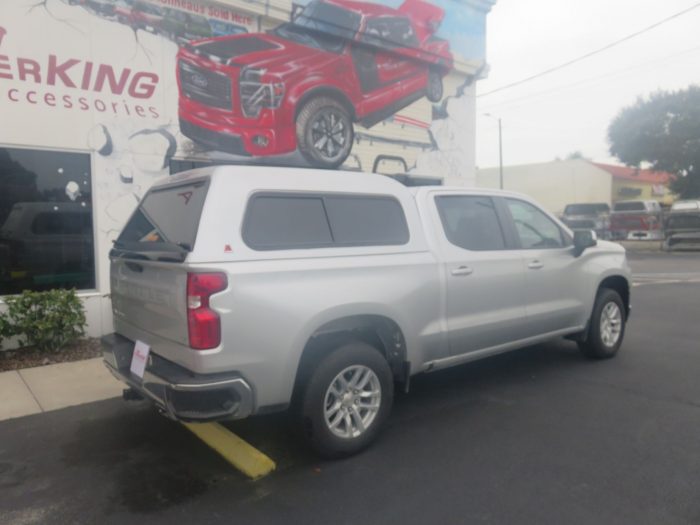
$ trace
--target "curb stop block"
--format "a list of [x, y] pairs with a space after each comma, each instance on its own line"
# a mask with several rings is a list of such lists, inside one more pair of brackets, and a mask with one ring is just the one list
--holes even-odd
[[220, 455], [237, 469], [250, 478], [254, 480], [264, 477], [276, 468], [275, 462], [267, 456], [218, 423], [183, 423], [184, 426]]

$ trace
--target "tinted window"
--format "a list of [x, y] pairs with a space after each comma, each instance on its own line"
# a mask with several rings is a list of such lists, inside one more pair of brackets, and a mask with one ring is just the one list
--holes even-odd
[[9, 148], [0, 148], [0, 295], [20, 293], [23, 289], [44, 290], [55, 288], [91, 289], [95, 287], [95, 278], [91, 192], [90, 155], [85, 154]]
[[389, 198], [357, 197], [325, 197], [325, 203], [335, 243], [339, 244], [370, 245], [387, 245], [406, 244], [410, 238], [402, 207], [396, 200]]
[[506, 199], [507, 203], [515, 224], [516, 229], [521, 243], [521, 247], [525, 249], [542, 248], [560, 248], [565, 246], [566, 242], [558, 225], [553, 221], [542, 211], [533, 205], [524, 201], [512, 199]]
[[328, 222], [321, 197], [313, 197], [259, 196], [253, 198], [249, 206], [244, 227], [244, 240], [252, 247], [256, 249], [285, 249], [314, 247], [331, 245], [332, 239]]
[[594, 215], [605, 212], [610, 211], [606, 204], [572, 204], [566, 206], [564, 213], [568, 215]]
[[625, 202], [619, 202], [614, 204], [614, 211], [646, 211], [644, 203], [639, 201], [627, 201]]
[[372, 245], [394, 245], [407, 243], [410, 237], [403, 210], [396, 200], [386, 197], [362, 196], [344, 196], [319, 194], [294, 196], [278, 195], [256, 195], [249, 205], [243, 231], [245, 242], [254, 248], [262, 250]]
[[459, 247], [469, 250], [479, 251], [490, 250], [501, 250], [506, 248], [503, 232], [496, 211], [493, 200], [489, 197], [475, 196], [441, 196], [436, 199], [439, 212], [446, 235], [449, 241]]
[[204, 180], [198, 182], [157, 189], [148, 192], [136, 211], [132, 216], [118, 239], [119, 243], [171, 243], [191, 251], [195, 241], [200, 217], [206, 196], [208, 185]]

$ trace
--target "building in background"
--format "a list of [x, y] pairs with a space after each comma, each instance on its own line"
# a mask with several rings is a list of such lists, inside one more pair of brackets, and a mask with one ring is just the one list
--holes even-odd
[[26, 0], [3, 0], [0, 11], [0, 297], [26, 289], [77, 288], [86, 305], [89, 335], [111, 332], [108, 252], [123, 225], [153, 181], [190, 168], [220, 163], [304, 166], [434, 176], [474, 184], [475, 83], [486, 69], [485, 42], [486, 16], [496, 0], [303, 0], [297, 3], [287, 0], [47, 0], [29, 5]]
[[[543, 163], [514, 166], [505, 166], [503, 170], [504, 189], [522, 193], [530, 196], [538, 201], [551, 212], [560, 215], [568, 203], [606, 203], [611, 206], [616, 202], [624, 200], [657, 200], [663, 205], [670, 205], [673, 201], [673, 195], [667, 188], [672, 176], [668, 173], [595, 163], [582, 159], [559, 160]], [[489, 168], [476, 170], [476, 186], [491, 188], [499, 188], [499, 168]]]
[[597, 167], [611, 173], [613, 182], [612, 191], [612, 202], [624, 200], [657, 200], [663, 207], [671, 206], [675, 198], [668, 186], [674, 176], [670, 173], [612, 165], [596, 163]]

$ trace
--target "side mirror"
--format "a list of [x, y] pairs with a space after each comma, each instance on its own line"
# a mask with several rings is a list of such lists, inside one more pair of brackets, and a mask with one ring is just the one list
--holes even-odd
[[587, 248], [593, 247], [597, 245], [597, 236], [595, 231], [591, 230], [574, 230], [574, 256], [577, 257], [581, 255]]

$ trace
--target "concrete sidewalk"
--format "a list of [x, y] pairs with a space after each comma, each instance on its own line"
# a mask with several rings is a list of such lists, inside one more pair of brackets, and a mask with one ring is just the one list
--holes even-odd
[[0, 421], [4, 420], [58, 409], [81, 404], [120, 396], [124, 386], [110, 374], [102, 363], [102, 357], [88, 360], [50, 365], [0, 373]]

